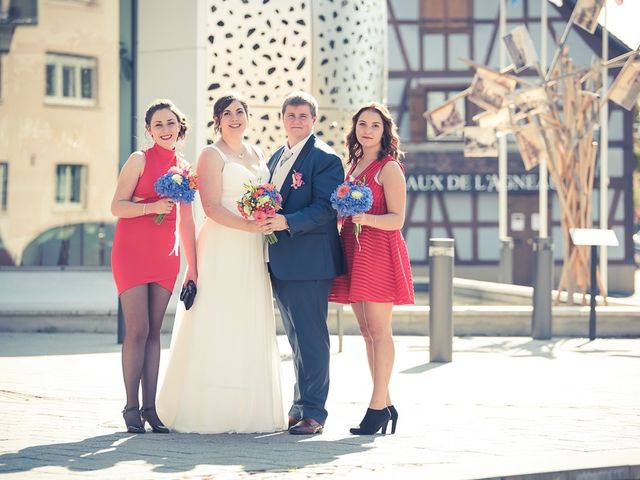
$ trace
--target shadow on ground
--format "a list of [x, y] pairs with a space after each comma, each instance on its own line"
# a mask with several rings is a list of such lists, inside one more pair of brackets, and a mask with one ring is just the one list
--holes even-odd
[[[1, 332], [0, 357], [40, 356], [45, 355], [67, 355], [120, 352], [122, 346], [117, 343], [116, 334], [87, 334], [49, 333], [27, 334], [20, 332]], [[168, 348], [170, 341], [170, 336], [162, 335], [162, 348]], [[29, 342], [24, 341], [25, 335], [28, 335]]]
[[[595, 343], [587, 339], [565, 338], [561, 337], [544, 340], [527, 339], [523, 337], [486, 337], [486, 342], [482, 341], [484, 337], [454, 337], [453, 354], [455, 360], [456, 354], [473, 353], [499, 354], [515, 358], [522, 358], [537, 357], [549, 359], [556, 359], [558, 351], [569, 351], [576, 353], [591, 355], [603, 355], [616, 356], [640, 359], [640, 357], [628, 349], [616, 349], [606, 348], [605, 344]], [[405, 346], [409, 351], [428, 352], [429, 348], [428, 344], [429, 339], [425, 337], [425, 343]], [[417, 368], [422, 370], [417, 371], [407, 370], [400, 373], [419, 373], [436, 367], [440, 364], [427, 364]]]
[[342, 456], [360, 452], [374, 447], [370, 444], [376, 437], [365, 436], [327, 441], [321, 441], [319, 437], [295, 436], [282, 432], [271, 434], [213, 434], [209, 435], [172, 433], [167, 435], [156, 435], [152, 434], [134, 435], [123, 433], [94, 437], [71, 443], [60, 443], [28, 447], [18, 452], [0, 455], [0, 473], [25, 472], [44, 467], [61, 467], [71, 471], [90, 472], [108, 469], [122, 462], [144, 462], [152, 471], [157, 473], [180, 474], [189, 472], [199, 465], [214, 465], [225, 471], [240, 469], [245, 472], [283, 471], [330, 463]]

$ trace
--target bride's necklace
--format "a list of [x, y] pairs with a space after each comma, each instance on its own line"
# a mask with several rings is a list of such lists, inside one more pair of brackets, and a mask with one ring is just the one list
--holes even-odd
[[245, 160], [244, 159], [246, 153], [246, 149], [244, 148], [244, 144], [241, 144], [243, 149], [241, 153], [236, 153], [227, 142], [223, 139], [221, 140], [224, 142], [231, 154], [241, 160]]

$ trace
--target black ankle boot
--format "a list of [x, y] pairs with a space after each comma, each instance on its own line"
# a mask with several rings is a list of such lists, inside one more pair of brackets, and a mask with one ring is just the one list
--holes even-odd
[[350, 433], [357, 435], [369, 435], [374, 434], [381, 429], [383, 433], [386, 432], [386, 428], [391, 415], [388, 409], [386, 407], [380, 410], [368, 408], [366, 413], [358, 428], [351, 428]]
[[[387, 407], [390, 413], [391, 417], [390, 416], [391, 426], [391, 434], [394, 434], [396, 429], [396, 425], [398, 418], [398, 413], [396, 409], [393, 405], [390, 405]], [[386, 434], [386, 429], [385, 427], [382, 431], [383, 434]]]
[[145, 433], [144, 423], [142, 421], [138, 407], [126, 408], [126, 405], [122, 412], [123, 416], [127, 429], [127, 433]]
[[143, 422], [147, 422], [151, 427], [153, 432], [158, 433], [170, 433], [170, 431], [160, 420], [154, 407], [150, 408], [143, 408], [139, 411]]

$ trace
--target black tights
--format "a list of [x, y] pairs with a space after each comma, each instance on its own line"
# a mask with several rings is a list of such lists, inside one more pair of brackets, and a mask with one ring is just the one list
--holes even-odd
[[161, 347], [160, 342], [160, 332], [162, 323], [171, 293], [155, 282], [134, 287], [125, 291], [120, 295], [120, 299], [125, 321], [125, 336], [122, 349], [122, 365], [127, 401], [126, 408], [139, 407], [139, 390], [142, 383], [142, 398], [144, 408], [154, 408], [156, 394]]

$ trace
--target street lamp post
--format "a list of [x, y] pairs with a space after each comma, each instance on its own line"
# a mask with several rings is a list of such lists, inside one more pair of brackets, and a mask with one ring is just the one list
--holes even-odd
[[[600, 160], [599, 183], [599, 207], [600, 229], [605, 230], [609, 229], [608, 222], [608, 186], [609, 182], [608, 169], [608, 102], [604, 102], [601, 106], [600, 113]], [[608, 68], [605, 63], [608, 61], [609, 54], [608, 49], [607, 2], [605, 2], [604, 9], [604, 22], [602, 30], [602, 59], [603, 63], [602, 70], [602, 98], [606, 98], [608, 87]], [[600, 247], [600, 268], [601, 284], [606, 292], [608, 292], [608, 259], [606, 247]]]
[[[498, 202], [500, 253], [500, 261], [498, 275], [498, 280], [503, 283], [513, 283], [513, 241], [508, 235], [507, 221], [508, 215], [507, 188], [507, 177], [508, 171], [507, 162], [508, 158], [507, 153], [507, 141], [506, 136], [500, 135], [498, 141]], [[500, 0], [499, 19], [499, 28], [501, 40], [506, 34], [506, 0]], [[500, 67], [502, 71], [507, 65], [506, 49], [503, 41], [499, 41], [499, 51]]]
[[[537, 339], [549, 339], [552, 335], [552, 310], [551, 301], [553, 277], [553, 247], [552, 240], [548, 235], [548, 168], [546, 155], [541, 155], [539, 162], [538, 237], [534, 239], [533, 247], [534, 253], [534, 286], [532, 324], [532, 338]], [[541, 38], [540, 73], [542, 78], [546, 77], [547, 59], [546, 43], [547, 37], [547, 0], [541, 3]]]

